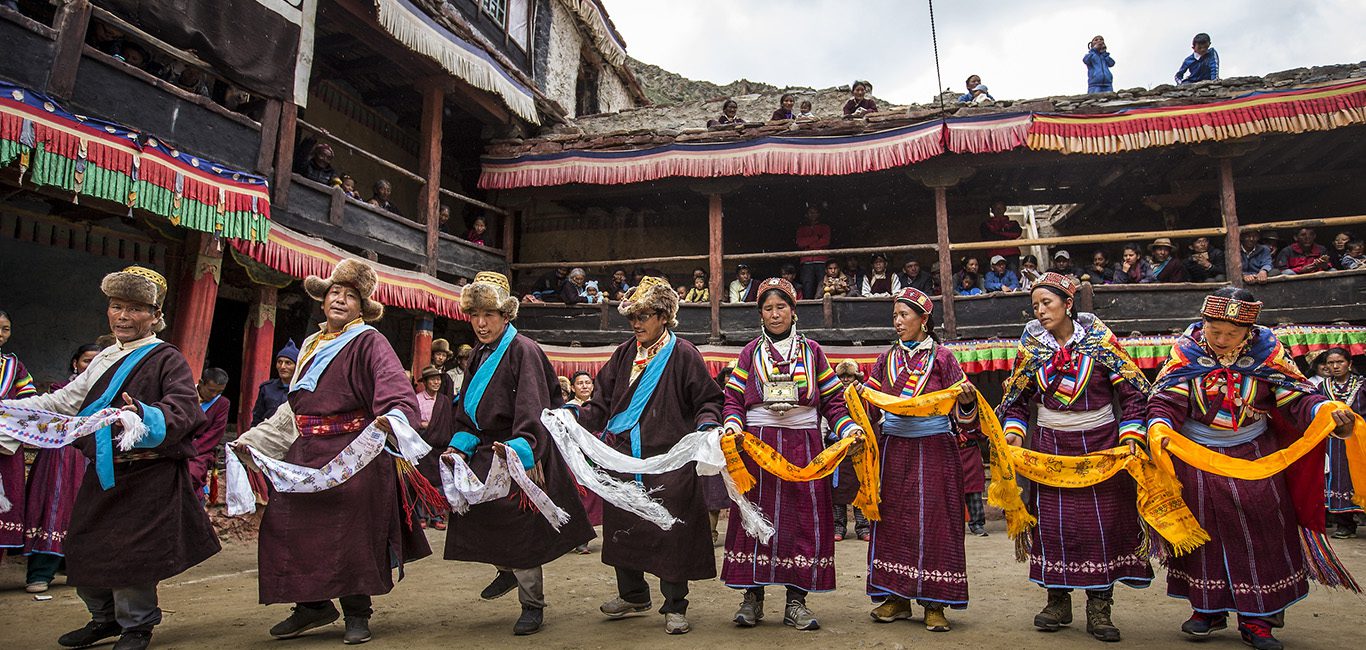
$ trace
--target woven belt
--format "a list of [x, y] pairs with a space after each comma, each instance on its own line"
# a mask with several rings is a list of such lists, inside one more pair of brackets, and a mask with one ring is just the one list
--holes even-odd
[[363, 411], [355, 411], [323, 416], [295, 415], [295, 422], [301, 436], [307, 437], [318, 436], [330, 436], [358, 432], [364, 429], [369, 421], [368, 415]]
[[166, 458], [159, 453], [151, 450], [136, 450], [128, 452], [121, 452], [115, 455], [114, 462], [119, 463], [159, 459]]

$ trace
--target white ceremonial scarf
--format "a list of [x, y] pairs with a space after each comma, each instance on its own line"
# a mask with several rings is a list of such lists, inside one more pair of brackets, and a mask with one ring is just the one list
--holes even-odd
[[570, 515], [556, 504], [527, 474], [515, 450], [505, 445], [507, 460], [495, 453], [486, 479], [481, 481], [463, 458], [454, 454], [441, 456], [439, 465], [443, 491], [454, 512], [462, 515], [468, 513], [471, 505], [484, 503], [505, 497], [511, 492], [511, 484], [515, 482], [526, 496], [557, 532], [569, 520]]
[[[107, 426], [117, 423], [122, 424], [122, 431], [118, 439], [118, 450], [128, 451], [147, 434], [148, 430], [137, 413], [116, 408], [107, 408], [85, 417], [65, 415], [40, 409], [17, 406], [0, 406], [0, 435], [7, 436], [19, 442], [42, 448], [58, 448], [66, 446], [78, 439], [95, 433]], [[0, 482], [0, 513], [8, 512], [12, 507], [3, 490], [3, 482]]]

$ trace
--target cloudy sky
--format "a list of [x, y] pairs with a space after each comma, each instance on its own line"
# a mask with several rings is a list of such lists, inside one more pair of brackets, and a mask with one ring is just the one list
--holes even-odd
[[[961, 92], [967, 74], [980, 74], [996, 98], [1025, 98], [1086, 92], [1086, 75], [1081, 59], [1092, 36], [1103, 34], [1115, 59], [1115, 88], [1150, 87], [1169, 81], [1190, 49], [1191, 36], [1200, 31], [1209, 33], [1220, 57], [1223, 76], [1259, 75], [1289, 68], [1366, 60], [1366, 40], [1359, 31], [1366, 22], [1366, 0], [1112, 0], [1090, 4], [1069, 0], [939, 0], [935, 10], [943, 84]], [[689, 77], [723, 84], [741, 78], [784, 86], [826, 87], [849, 84], [855, 78], [869, 78], [879, 98], [896, 103], [926, 103], [935, 95], [936, 80], [926, 0], [603, 0], [632, 56]]]

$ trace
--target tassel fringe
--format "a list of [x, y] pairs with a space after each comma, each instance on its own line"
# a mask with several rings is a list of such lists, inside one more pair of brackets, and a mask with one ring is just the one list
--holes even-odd
[[1311, 578], [1320, 584], [1332, 588], [1342, 588], [1357, 594], [1361, 594], [1361, 588], [1337, 555], [1324, 533], [1313, 532], [1299, 527], [1301, 545]]

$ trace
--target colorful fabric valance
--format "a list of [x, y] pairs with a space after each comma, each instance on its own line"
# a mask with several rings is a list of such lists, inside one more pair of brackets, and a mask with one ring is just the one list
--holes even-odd
[[[300, 279], [313, 275], [326, 278], [330, 276], [334, 267], [340, 260], [356, 256], [319, 239], [297, 233], [277, 224], [271, 228], [267, 241], [260, 243], [241, 241], [232, 241], [232, 250], [235, 257], [244, 256], [273, 270]], [[373, 297], [383, 305], [428, 312], [450, 319], [469, 320], [460, 309], [460, 288], [419, 272], [406, 271], [371, 262], [377, 273], [379, 282]]]
[[239, 240], [264, 241], [271, 228], [269, 194], [266, 179], [173, 149], [153, 136], [108, 122], [71, 113], [44, 95], [25, 88], [0, 82], [0, 168], [18, 161], [21, 174], [36, 185], [57, 187], [75, 194], [109, 201], [164, 217], [174, 225]]

